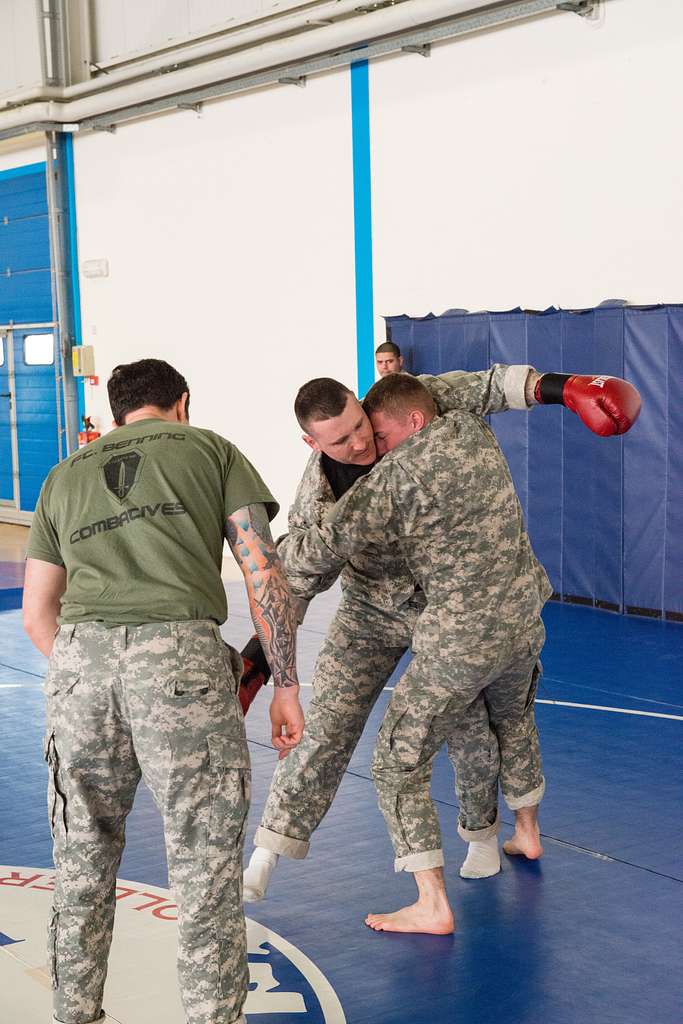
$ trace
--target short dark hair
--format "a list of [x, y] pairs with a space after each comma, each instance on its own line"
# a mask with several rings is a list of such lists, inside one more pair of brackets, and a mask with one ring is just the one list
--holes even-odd
[[354, 394], [346, 386], [333, 379], [324, 377], [311, 380], [302, 386], [297, 393], [294, 408], [296, 418], [301, 428], [307, 430], [309, 424], [313, 421], [327, 420], [342, 414], [350, 395]]
[[381, 411], [395, 419], [408, 414], [412, 409], [420, 409], [427, 415], [433, 417], [437, 411], [435, 403], [429, 390], [414, 376], [402, 373], [394, 373], [384, 377], [374, 384], [365, 397], [362, 405], [367, 415]]
[[110, 406], [116, 424], [120, 426], [124, 424], [126, 415], [148, 405], [154, 406], [162, 410], [168, 410], [187, 392], [189, 401], [189, 389], [186, 379], [166, 361], [149, 358], [126, 364], [121, 364], [115, 367], [107, 383]]
[[401, 357], [401, 351], [398, 345], [390, 341], [386, 341], [377, 347], [375, 351], [375, 355], [385, 352], [388, 352], [399, 358]]

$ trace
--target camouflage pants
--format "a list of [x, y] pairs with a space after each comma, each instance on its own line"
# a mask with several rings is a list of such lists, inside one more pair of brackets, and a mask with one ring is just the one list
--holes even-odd
[[[439, 657], [418, 653], [397, 685], [384, 718], [373, 758], [372, 769], [380, 804], [395, 851], [395, 870], [417, 871], [442, 866], [444, 862], [438, 816], [430, 795], [432, 761], [445, 738], [458, 730], [474, 698], [484, 699], [500, 747], [501, 787], [508, 806], [513, 809], [539, 804], [545, 789], [534, 713], [534, 701], [540, 669], [538, 658], [545, 634], [541, 621], [514, 642], [480, 645], [467, 655], [448, 662]], [[463, 753], [465, 762], [472, 751], [465, 746]]]
[[[306, 728], [302, 742], [277, 765], [255, 841], [257, 845], [296, 859], [307, 856], [311, 837], [330, 807], [375, 702], [402, 656], [408, 649], [420, 609], [404, 606], [400, 613], [387, 613], [368, 605], [360, 606], [344, 598], [331, 624], [317, 661], [313, 679], [313, 697], [306, 716]], [[485, 838], [498, 832], [497, 808], [499, 759], [497, 738], [490, 728], [486, 703], [475, 695], [467, 711], [460, 714], [451, 732], [440, 740], [448, 742], [450, 756], [456, 770], [456, 785], [460, 808], [459, 830], [464, 839]]]
[[223, 643], [217, 626], [208, 620], [109, 628], [97, 623], [62, 626], [57, 634], [46, 680], [47, 714], [45, 753], [49, 768], [48, 807], [53, 836], [56, 884], [48, 939], [56, 1018], [69, 1024], [86, 1024], [99, 1018], [114, 920], [116, 875], [124, 845], [125, 825], [141, 775], [149, 787], [163, 817], [170, 883], [178, 906], [178, 973], [187, 1024], [230, 1024], [240, 1017], [248, 983], [245, 921], [241, 901], [241, 864], [244, 829], [249, 805], [250, 770], [242, 715], [235, 695], [241, 667], [239, 655]]

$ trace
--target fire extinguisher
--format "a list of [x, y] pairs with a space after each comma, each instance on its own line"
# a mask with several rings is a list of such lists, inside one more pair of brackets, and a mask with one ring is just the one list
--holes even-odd
[[96, 430], [90, 416], [86, 415], [83, 418], [83, 430], [78, 433], [79, 448], [85, 447], [88, 443], [101, 437], [101, 433]]

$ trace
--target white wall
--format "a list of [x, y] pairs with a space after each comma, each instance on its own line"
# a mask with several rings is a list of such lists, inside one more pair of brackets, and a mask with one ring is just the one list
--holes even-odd
[[[373, 63], [370, 70], [373, 189], [376, 341], [384, 339], [382, 314], [439, 312], [451, 306], [498, 309], [589, 306], [609, 297], [637, 302], [683, 301], [679, 259], [683, 234], [683, 149], [679, 125], [683, 75], [683, 4], [676, 0], [609, 0], [597, 26], [570, 14], [556, 15], [434, 47], [431, 59], [405, 55]], [[154, 354], [177, 364], [191, 380], [193, 420], [227, 434], [252, 458], [286, 509], [307, 456], [291, 411], [296, 389], [305, 379], [328, 374], [356, 384], [350, 83], [348, 69], [309, 80], [308, 88], [278, 87], [206, 105], [203, 115], [180, 112], [74, 139], [80, 259], [107, 258], [110, 277], [81, 280], [84, 342], [95, 344], [99, 388], [88, 388], [88, 409], [105, 429], [110, 421], [104, 383], [114, 364]], [[0, 145], [0, 167], [43, 159], [43, 149], [20, 151]]]
[[[308, 453], [291, 411], [299, 384], [314, 376], [331, 375], [356, 385], [351, 138], [348, 72], [321, 77], [305, 89], [281, 87], [206, 106], [202, 115], [182, 112], [123, 127], [113, 135], [99, 133], [74, 140], [79, 259], [106, 258], [110, 264], [109, 278], [81, 279], [84, 343], [94, 343], [100, 387], [88, 388], [87, 408], [106, 429], [110, 423], [105, 381], [115, 364], [149, 356], [165, 358], [183, 371], [192, 385], [191, 421], [220, 432], [235, 442], [259, 469], [286, 512]], [[285, 529], [283, 516], [275, 526]]]
[[36, 136], [31, 136], [29, 140], [25, 137], [15, 140], [10, 140], [0, 143], [0, 172], [35, 163], [44, 162], [46, 157], [46, 151], [44, 141], [36, 142]]
[[572, 14], [557, 15], [434, 47], [431, 59], [401, 57], [371, 65], [375, 291], [378, 337], [384, 328], [379, 314], [441, 312], [450, 307], [505, 309], [520, 305], [530, 308], [591, 306], [607, 298], [624, 298], [636, 303], [683, 300], [680, 251], [683, 238], [683, 147], [680, 127], [683, 86], [683, 4], [677, 0], [609, 0], [601, 24], [594, 25]]

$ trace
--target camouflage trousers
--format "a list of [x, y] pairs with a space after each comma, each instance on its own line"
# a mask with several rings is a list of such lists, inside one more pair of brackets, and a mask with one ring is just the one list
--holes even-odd
[[68, 1024], [85, 1024], [99, 1019], [114, 921], [116, 876], [124, 845], [125, 825], [140, 777], [144, 778], [163, 817], [170, 884], [178, 907], [178, 973], [187, 1024], [231, 1024], [240, 1017], [248, 986], [246, 931], [241, 899], [242, 847], [250, 794], [249, 759], [242, 714], [235, 694], [242, 666], [240, 656], [222, 641], [218, 627], [209, 620], [109, 628], [97, 623], [61, 626], [57, 634], [46, 678], [47, 712], [45, 755], [49, 767], [48, 808], [54, 843], [56, 881], [48, 943], [52, 976], [55, 1018]]
[[[277, 765], [254, 844], [299, 860], [307, 855], [311, 836], [329, 809], [376, 700], [411, 642], [413, 630], [423, 606], [404, 605], [400, 612], [392, 613], [351, 601], [345, 596], [330, 626], [316, 664], [313, 679], [313, 697], [306, 715], [306, 728], [301, 743]], [[468, 708], [453, 720], [452, 731], [440, 740], [448, 744], [450, 758], [456, 770], [456, 786], [460, 809], [459, 830], [464, 839], [483, 839], [495, 834], [499, 827], [497, 814], [499, 758], [497, 737], [490, 727], [485, 700], [475, 695]]]
[[[473, 700], [483, 699], [500, 748], [500, 775], [502, 792], [509, 807], [514, 810], [540, 803], [545, 787], [533, 706], [541, 667], [538, 658], [545, 635], [541, 620], [517, 639], [477, 645], [470, 653], [451, 659], [418, 652], [398, 683], [384, 717], [373, 756], [372, 769], [381, 807], [395, 851], [395, 870], [417, 871], [444, 866], [439, 820], [430, 793], [433, 758], [447, 737], [460, 729]], [[462, 756], [465, 761], [475, 753], [466, 734]]]

